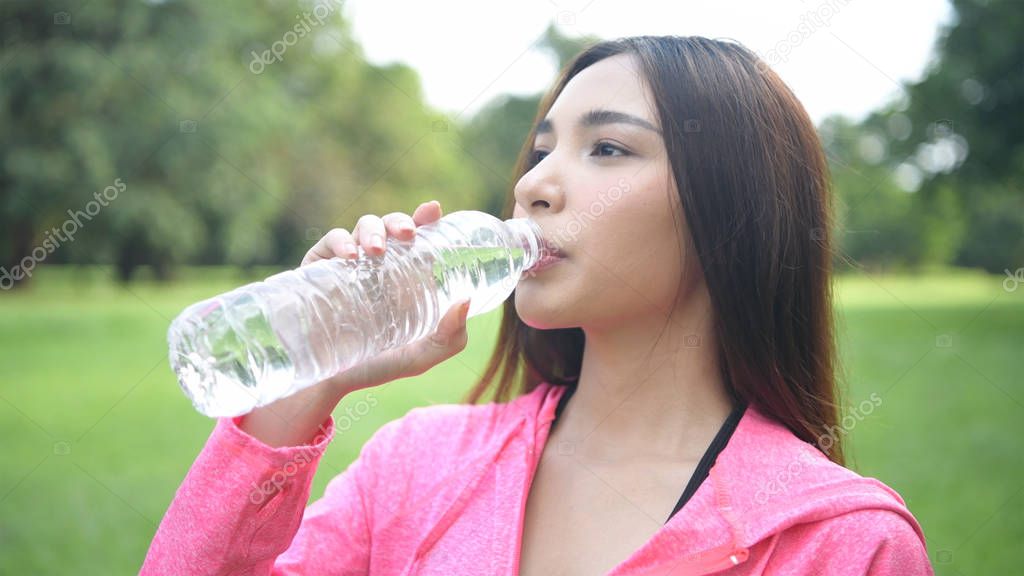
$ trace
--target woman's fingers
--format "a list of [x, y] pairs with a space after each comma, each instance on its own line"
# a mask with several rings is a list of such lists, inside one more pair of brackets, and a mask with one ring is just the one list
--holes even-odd
[[302, 261], [301, 265], [305, 265], [319, 260], [332, 258], [336, 256], [345, 257], [354, 257], [356, 254], [355, 244], [352, 236], [347, 230], [340, 228], [336, 228], [331, 230], [325, 235], [307, 252]]
[[466, 325], [469, 303], [468, 299], [463, 302], [452, 305], [441, 320], [435, 332], [428, 337], [424, 338], [413, 344], [407, 349], [402, 350], [401, 357], [395, 378], [402, 378], [420, 375], [463, 350], [468, 342], [468, 335]]
[[304, 256], [299, 266], [304, 266], [316, 261], [330, 257], [328, 250], [321, 240], [317, 242], [314, 246], [310, 248]]
[[331, 256], [350, 257], [355, 257], [357, 254], [356, 244], [352, 236], [347, 230], [340, 228], [336, 228], [331, 230], [322, 238], [330, 250]]
[[381, 217], [371, 214], [364, 215], [360, 217], [351, 233], [342, 228], [334, 228], [318, 241], [304, 256], [301, 266], [320, 260], [335, 257], [352, 258], [358, 255], [357, 246], [361, 246], [365, 254], [380, 256], [386, 251], [386, 240], [389, 236], [402, 240], [413, 240], [415, 236], [415, 228], [435, 221], [443, 217], [440, 202], [435, 200], [418, 205], [412, 216], [401, 212], [393, 212]]
[[419, 226], [436, 221], [442, 217], [442, 208], [438, 201], [435, 200], [419, 205], [414, 212], [412, 218], [417, 226]]
[[383, 221], [379, 216], [368, 214], [360, 217], [357, 222], [353, 233], [358, 243], [368, 255], [382, 255], [385, 249], [386, 229]]
[[388, 236], [392, 236], [400, 240], [412, 240], [415, 236], [415, 231], [416, 225], [412, 217], [402, 212], [393, 212], [382, 217], [386, 230]]
[[439, 323], [434, 333], [427, 338], [428, 343], [435, 348], [447, 349], [448, 355], [453, 355], [462, 349], [466, 343], [466, 335], [465, 330], [468, 311], [471, 300], [467, 299], [451, 306]]

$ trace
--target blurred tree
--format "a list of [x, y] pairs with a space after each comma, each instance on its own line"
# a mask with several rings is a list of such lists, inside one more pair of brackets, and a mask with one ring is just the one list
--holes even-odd
[[[480, 171], [486, 193], [485, 210], [495, 215], [499, 215], [504, 204], [506, 196], [515, 184], [513, 171], [515, 162], [534, 121], [543, 94], [527, 96], [516, 96], [506, 95], [496, 98], [483, 107], [466, 125], [465, 134], [469, 153], [475, 160], [476, 168]], [[592, 36], [573, 38], [562, 35], [553, 24], [548, 26], [539, 45], [540, 49], [553, 57], [559, 71], [577, 54], [590, 44], [599, 40]]]
[[952, 0], [957, 17], [941, 34], [933, 62], [921, 81], [907, 86], [905, 104], [878, 112], [865, 122], [887, 136], [894, 162], [921, 184], [912, 214], [927, 221], [925, 228], [932, 244], [921, 259], [982, 268], [998, 273], [1024, 265], [1024, 131], [1024, 45], [1019, 40], [1019, 31], [1024, 28], [1024, 4], [1016, 0]]
[[[95, 2], [78, 11], [62, 3], [19, 3], [5, 5], [2, 26], [12, 44], [3, 73], [1, 112], [6, 129], [0, 140], [4, 197], [2, 216], [25, 236], [5, 243], [5, 265], [18, 265], [33, 247], [41, 257], [39, 247], [53, 228], [72, 232], [58, 235], [59, 244], [44, 260], [117, 263], [121, 277], [127, 279], [138, 264], [153, 264], [159, 276], [168, 277], [172, 265], [198, 252], [212, 238], [204, 224], [258, 215], [256, 208], [238, 211], [231, 201], [222, 201], [233, 192], [214, 189], [218, 157], [209, 147], [231, 150], [265, 141], [274, 124], [261, 122], [255, 107], [235, 115], [231, 128], [206, 127], [206, 118], [239, 75], [229, 73], [241, 63], [229, 47], [240, 42], [245, 26], [223, 27], [229, 11], [199, 2]], [[98, 194], [117, 181], [123, 182], [123, 190], [97, 211]], [[269, 212], [264, 200], [254, 204]], [[242, 16], [243, 23], [256, 19]]]
[[836, 197], [837, 236], [841, 253], [834, 263], [839, 270], [851, 265], [879, 271], [888, 271], [948, 263], [955, 254], [963, 236], [965, 224], [953, 191], [947, 187], [925, 199], [917, 194], [922, 176], [917, 168], [889, 152], [890, 136], [872, 120], [861, 123], [839, 116], [830, 116], [820, 123], [819, 132], [829, 159]]
[[338, 0], [300, 3], [262, 2], [258, 8], [239, 0], [210, 3], [195, 0], [155, 1], [95, 0], [82, 5], [57, 2], [24, 2], [0, 4], [3, 55], [0, 66], [0, 196], [0, 264], [7, 270], [46, 262], [114, 263], [124, 281], [141, 265], [152, 265], [159, 278], [168, 278], [179, 263], [296, 264], [310, 244], [336, 222], [350, 227], [359, 213], [410, 210], [414, 202], [436, 197], [447, 203], [477, 204], [483, 199], [477, 174], [464, 157], [457, 128], [424, 106], [417, 75], [405, 65], [371, 66], [353, 39]]
[[906, 249], [916, 236], [905, 223], [912, 206], [912, 196], [898, 187], [891, 177], [891, 169], [880, 162], [877, 137], [846, 117], [832, 115], [821, 122], [819, 131], [830, 162], [836, 197], [841, 201], [836, 203], [837, 237], [843, 256], [833, 263], [839, 268], [845, 264], [845, 257], [853, 258], [856, 264], [875, 270], [881, 270], [901, 265], [906, 259]]

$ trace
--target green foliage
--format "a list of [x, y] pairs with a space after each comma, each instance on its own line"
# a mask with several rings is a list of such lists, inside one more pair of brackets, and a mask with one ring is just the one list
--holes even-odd
[[465, 156], [458, 128], [425, 107], [417, 73], [404, 65], [375, 66], [366, 62], [335, 0], [306, 4], [181, 1], [147, 2], [92, 1], [81, 6], [54, 2], [4, 4], [0, 12], [5, 47], [0, 79], [0, 223], [0, 265], [11, 270], [45, 241], [47, 232], [66, 224], [69, 210], [81, 210], [100, 191], [120, 178], [126, 189], [44, 259], [49, 262], [112, 263], [127, 280], [138, 265], [149, 264], [165, 279], [182, 263], [296, 264], [313, 241], [333, 226], [352, 228], [361, 213], [411, 212], [419, 202], [437, 197], [449, 209], [481, 205], [483, 197], [477, 170]]
[[[515, 183], [513, 167], [536, 114], [541, 95], [499, 97], [462, 123], [427, 108], [416, 72], [404, 64], [369, 65], [336, 0], [302, 4], [182, 1], [146, 2], [102, 0], [73, 4], [51, 0], [0, 4], [3, 55], [0, 65], [0, 267], [8, 271], [26, 263], [112, 263], [126, 281], [140, 265], [151, 265], [158, 277], [169, 278], [181, 264], [294, 265], [316, 239], [333, 227], [353, 228], [359, 215], [412, 210], [419, 203], [436, 197], [450, 210], [473, 208], [498, 214]], [[820, 125], [836, 184], [840, 246], [847, 255], [866, 268], [919, 268], [952, 264], [1000, 272], [1024, 265], [1024, 147], [1021, 143], [1024, 46], [1015, 37], [1024, 22], [1022, 4], [1008, 0], [955, 0], [958, 19], [942, 34], [933, 63], [921, 81], [907, 86], [903, 98], [857, 122], [831, 117]], [[597, 38], [569, 38], [550, 26], [540, 46], [561, 67]], [[102, 207], [96, 197], [120, 180], [125, 189]], [[73, 217], [91, 209], [90, 218]]]
[[[891, 252], [864, 248], [857, 255], [870, 264], [894, 259], [908, 265], [952, 264], [998, 272], [1024, 266], [1024, 141], [1019, 137], [1024, 129], [1024, 76], [1020, 73], [1024, 60], [1024, 46], [1017, 37], [1024, 24], [1024, 5], [1013, 0], [954, 0], [957, 19], [941, 34], [934, 60], [921, 81], [907, 85], [901, 100], [869, 116], [857, 129], [862, 137], [877, 139], [885, 150], [880, 166], [891, 173], [890, 181], [900, 180], [900, 175], [915, 174], [911, 205], [900, 209], [912, 238], [909, 243], [892, 244]], [[891, 207], [885, 194], [867, 194], [876, 214]], [[869, 184], [845, 178], [843, 196], [856, 195]], [[837, 171], [859, 171], [865, 160], [846, 156]], [[878, 221], [865, 212], [851, 217], [872, 226], [886, 228], [885, 217]], [[858, 204], [855, 211], [868, 211], [863, 202]]]
[[[482, 178], [486, 196], [486, 203], [482, 209], [496, 215], [500, 214], [508, 194], [512, 191], [515, 184], [514, 170], [515, 162], [529, 133], [543, 94], [528, 96], [506, 96], [497, 98], [489, 103], [470, 120], [465, 129], [467, 152], [472, 158]], [[560, 70], [587, 45], [598, 40], [594, 37], [569, 38], [563, 35], [553, 26], [549, 26], [539, 47], [553, 58]]]
[[918, 269], [951, 263], [964, 237], [966, 221], [957, 190], [949, 185], [931, 187], [921, 191], [900, 178], [903, 171], [912, 169], [885, 158], [885, 139], [878, 130], [855, 124], [841, 117], [830, 117], [823, 122], [820, 129], [830, 161], [835, 189], [841, 256], [836, 263], [840, 265], [850, 264], [845, 259], [851, 258], [855, 265], [877, 270], [894, 269]]

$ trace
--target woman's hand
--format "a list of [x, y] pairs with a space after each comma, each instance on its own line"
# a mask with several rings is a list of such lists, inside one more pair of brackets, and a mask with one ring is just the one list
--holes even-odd
[[[419, 375], [461, 351], [467, 343], [466, 322], [469, 300], [463, 300], [452, 305], [441, 320], [436, 331], [429, 336], [395, 349], [386, 351], [314, 385], [254, 410], [243, 417], [238, 425], [242, 430], [265, 443], [276, 447], [302, 444], [310, 441], [343, 397], [357, 390], [381, 385], [394, 380]], [[348, 258], [357, 256], [356, 246], [361, 246], [368, 255], [381, 255], [385, 252], [386, 240], [389, 236], [408, 241], [414, 239], [416, 227], [441, 219], [442, 211], [437, 200], [419, 205], [411, 216], [397, 212], [380, 217], [369, 215], [361, 216], [352, 233], [340, 228], [332, 229], [307, 252], [300, 266], [336, 256]]]
[[[398, 379], [419, 375], [461, 351], [467, 343], [466, 322], [469, 300], [463, 300], [452, 305], [442, 319], [436, 331], [429, 336], [395, 349], [388, 350], [321, 383], [347, 394], [359, 389], [380, 385]], [[369, 255], [384, 255], [387, 237], [410, 242], [415, 236], [414, 228], [436, 221], [442, 217], [440, 202], [432, 201], [418, 206], [412, 216], [396, 211], [381, 217], [366, 215], [360, 217], [351, 233], [341, 228], [332, 229], [309, 250], [302, 261], [302, 265], [337, 256], [345, 258], [356, 256], [356, 246], [360, 246]]]

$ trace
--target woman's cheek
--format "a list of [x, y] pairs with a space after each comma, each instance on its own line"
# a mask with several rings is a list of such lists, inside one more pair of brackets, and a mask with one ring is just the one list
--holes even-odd
[[627, 256], [620, 258], [614, 269], [624, 286], [641, 305], [653, 306], [659, 309], [669, 306], [679, 282], [681, 266], [679, 249], [664, 237], [652, 231], [647, 242], [639, 242], [636, 248]]

